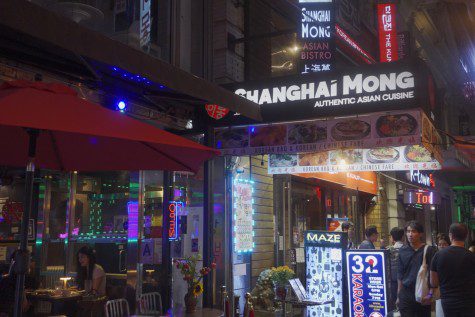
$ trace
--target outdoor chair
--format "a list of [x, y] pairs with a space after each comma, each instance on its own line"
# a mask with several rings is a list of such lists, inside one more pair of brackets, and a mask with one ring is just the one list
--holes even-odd
[[105, 311], [106, 313], [106, 317], [126, 317], [130, 316], [130, 312], [128, 303], [126, 300], [122, 298], [122, 299], [111, 300], [106, 302]]
[[138, 302], [139, 308], [139, 312], [140, 314], [144, 314], [161, 315], [162, 313], [162, 304], [161, 295], [157, 292], [152, 292], [150, 293], [146, 293], [141, 295]]

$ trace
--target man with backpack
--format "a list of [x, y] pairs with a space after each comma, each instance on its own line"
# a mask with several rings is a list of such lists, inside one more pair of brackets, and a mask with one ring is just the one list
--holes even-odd
[[[431, 315], [432, 288], [426, 296], [420, 299], [421, 302], [416, 301], [415, 291], [419, 271], [423, 263], [424, 253], [425, 255], [425, 263], [430, 267], [431, 261], [437, 249], [429, 245], [427, 249], [421, 239], [424, 231], [423, 227], [418, 221], [411, 221], [406, 226], [405, 230], [408, 244], [399, 249], [398, 262], [398, 298], [396, 303], [399, 308], [402, 317], [430, 317]], [[429, 282], [427, 276], [427, 286]]]
[[400, 248], [404, 246], [403, 240], [404, 234], [404, 229], [402, 228], [395, 227], [391, 229], [390, 234], [391, 245], [388, 247], [391, 267], [390, 268], [390, 297], [389, 306], [392, 311], [395, 307], [395, 305], [397, 298], [398, 281], [397, 277], [399, 260], [399, 252]]

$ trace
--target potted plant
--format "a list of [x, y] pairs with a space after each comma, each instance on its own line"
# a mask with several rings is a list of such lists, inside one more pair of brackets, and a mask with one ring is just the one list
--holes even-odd
[[271, 269], [271, 273], [270, 278], [273, 283], [276, 299], [281, 300], [285, 300], [287, 293], [287, 287], [289, 279], [296, 277], [294, 271], [287, 266], [279, 266], [279, 267]]
[[203, 286], [202, 282], [203, 277], [211, 272], [211, 270], [216, 268], [216, 264], [212, 263], [209, 267], [204, 267], [198, 271], [196, 267], [197, 262], [201, 259], [199, 255], [197, 256], [192, 256], [182, 259], [174, 259], [173, 262], [180, 271], [183, 276], [183, 280], [187, 282], [187, 292], [184, 299], [185, 304], [187, 313], [191, 313], [195, 311], [197, 303], [197, 298], [203, 291]]

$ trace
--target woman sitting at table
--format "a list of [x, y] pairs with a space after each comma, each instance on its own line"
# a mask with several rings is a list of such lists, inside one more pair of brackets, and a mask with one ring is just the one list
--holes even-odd
[[78, 251], [77, 256], [77, 276], [78, 284], [79, 288], [84, 290], [88, 293], [91, 293], [100, 296], [104, 296], [106, 293], [106, 277], [105, 272], [101, 266], [96, 263], [95, 251], [91, 247], [85, 246]]

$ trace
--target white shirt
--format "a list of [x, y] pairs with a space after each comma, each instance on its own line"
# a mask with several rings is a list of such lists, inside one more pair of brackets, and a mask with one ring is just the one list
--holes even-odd
[[96, 264], [95, 263], [92, 275], [92, 280], [85, 280], [84, 283], [85, 291], [89, 293], [92, 289], [92, 282], [94, 279], [101, 278], [102, 276], [102, 280], [99, 285], [98, 289], [95, 290], [98, 295], [103, 296], [106, 294], [106, 275], [104, 270], [100, 265]]

